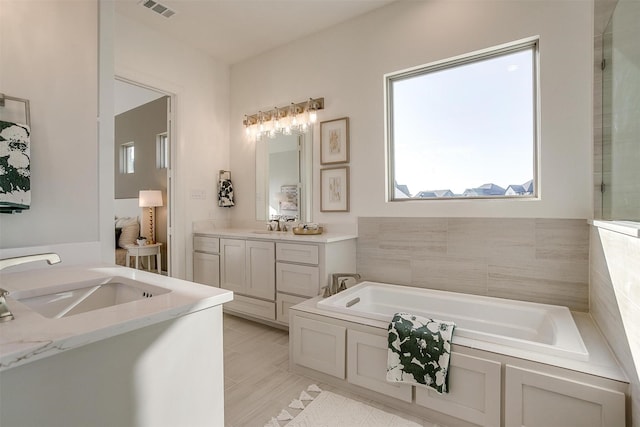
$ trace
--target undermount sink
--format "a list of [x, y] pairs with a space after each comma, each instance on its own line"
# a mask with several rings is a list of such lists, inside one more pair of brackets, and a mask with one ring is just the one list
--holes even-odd
[[11, 294], [12, 298], [24, 304], [44, 317], [56, 319], [140, 300], [171, 292], [167, 289], [123, 277], [111, 277], [89, 281], [55, 286], [41, 289], [37, 291], [19, 291]]
[[277, 231], [261, 230], [254, 230], [256, 231], [252, 231], [252, 233], [257, 234], [271, 234], [278, 233]]

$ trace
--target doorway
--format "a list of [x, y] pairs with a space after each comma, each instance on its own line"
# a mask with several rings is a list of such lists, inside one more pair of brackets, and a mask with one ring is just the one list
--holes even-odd
[[[114, 206], [116, 218], [137, 218], [139, 235], [160, 244], [162, 274], [171, 276], [171, 249], [173, 245], [171, 228], [172, 208], [172, 182], [171, 178], [172, 150], [172, 95], [136, 82], [116, 77], [114, 84]], [[152, 207], [140, 207], [140, 191], [156, 190], [160, 192], [162, 201], [157, 203]], [[117, 246], [122, 241], [115, 241]]]

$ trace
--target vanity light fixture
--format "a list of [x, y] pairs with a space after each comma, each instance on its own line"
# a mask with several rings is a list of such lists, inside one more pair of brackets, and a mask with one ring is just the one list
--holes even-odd
[[257, 114], [249, 115], [245, 115], [243, 122], [248, 139], [260, 140], [264, 137], [274, 138], [278, 133], [291, 134], [292, 130], [297, 130], [305, 132], [309, 126], [317, 121], [317, 111], [324, 109], [324, 98], [309, 98], [309, 100], [301, 103], [292, 103], [288, 106], [280, 107], [276, 107], [272, 110], [264, 112], [260, 110]]
[[316, 104], [312, 98], [311, 97], [307, 103], [307, 111], [309, 119], [309, 122], [313, 124], [317, 122], [317, 109]]

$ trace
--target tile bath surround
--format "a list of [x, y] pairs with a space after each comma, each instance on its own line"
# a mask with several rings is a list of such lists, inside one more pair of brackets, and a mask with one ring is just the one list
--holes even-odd
[[435, 289], [566, 306], [575, 311], [589, 311], [589, 226], [586, 220], [577, 219], [495, 218], [420, 218], [360, 217], [358, 221], [357, 271], [368, 280]]

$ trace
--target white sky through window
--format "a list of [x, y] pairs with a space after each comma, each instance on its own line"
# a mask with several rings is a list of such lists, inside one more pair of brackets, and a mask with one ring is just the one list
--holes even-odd
[[521, 185], [534, 177], [534, 55], [533, 46], [526, 49], [393, 81], [393, 141], [395, 182], [406, 185], [413, 196], [420, 191], [449, 189], [456, 194], [462, 194], [466, 189], [493, 183], [505, 188], [513, 184]]

